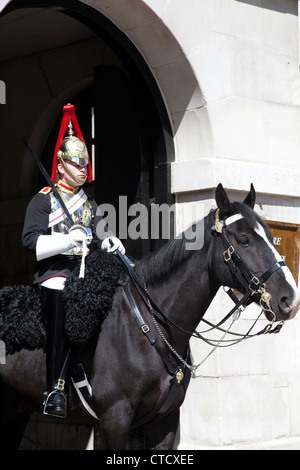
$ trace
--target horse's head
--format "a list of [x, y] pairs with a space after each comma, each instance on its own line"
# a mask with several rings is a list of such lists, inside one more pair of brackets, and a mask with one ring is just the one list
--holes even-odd
[[216, 190], [216, 200], [218, 208], [215, 214], [215, 222], [213, 231], [218, 242], [215, 248], [223, 251], [223, 260], [218, 266], [218, 279], [222, 284], [235, 289], [244, 294], [248, 288], [251, 293], [249, 300], [260, 302], [275, 314], [277, 320], [286, 320], [294, 317], [300, 306], [300, 296], [294, 279], [289, 269], [283, 262], [273, 243], [273, 238], [267, 226], [259, 216], [253, 210], [255, 202], [255, 191], [253, 185], [243, 203], [231, 203], [223, 187], [220, 183]]

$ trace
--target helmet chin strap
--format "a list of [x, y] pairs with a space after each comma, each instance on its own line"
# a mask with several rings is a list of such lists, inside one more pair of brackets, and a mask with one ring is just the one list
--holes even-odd
[[57, 157], [59, 161], [62, 165], [65, 171], [68, 175], [71, 178], [77, 183], [81, 185], [85, 183], [87, 178], [87, 174], [85, 177], [86, 178], [81, 178], [74, 175], [69, 169], [65, 163], [62, 157], [59, 156]]

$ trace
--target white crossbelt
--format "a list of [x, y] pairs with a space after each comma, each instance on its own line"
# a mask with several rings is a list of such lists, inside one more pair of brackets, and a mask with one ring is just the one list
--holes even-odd
[[[83, 205], [87, 199], [87, 196], [82, 189], [78, 192], [78, 193], [71, 198], [66, 204], [66, 206], [70, 214], [74, 213], [77, 209]], [[58, 209], [54, 212], [50, 214], [49, 215], [49, 222], [48, 226], [49, 228], [55, 225], [60, 222], [65, 218], [67, 217], [66, 215], [60, 207], [59, 209]]]

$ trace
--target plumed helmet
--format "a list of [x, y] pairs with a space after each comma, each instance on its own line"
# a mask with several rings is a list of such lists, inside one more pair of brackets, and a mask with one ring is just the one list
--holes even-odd
[[[63, 117], [54, 154], [51, 178], [54, 183], [56, 183], [57, 177], [57, 166], [58, 162], [63, 164], [64, 168], [68, 172], [64, 161], [71, 161], [83, 167], [87, 166], [87, 175], [86, 179], [77, 181], [81, 184], [92, 181], [92, 171], [87, 148], [77, 121], [75, 114], [75, 107], [71, 104], [63, 106]], [[74, 176], [71, 172], [70, 176]]]

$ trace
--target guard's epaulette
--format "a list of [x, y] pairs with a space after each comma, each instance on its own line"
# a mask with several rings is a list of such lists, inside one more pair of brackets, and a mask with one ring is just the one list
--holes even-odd
[[51, 187], [47, 187], [43, 188], [43, 189], [39, 191], [40, 193], [47, 194], [51, 192]]

